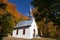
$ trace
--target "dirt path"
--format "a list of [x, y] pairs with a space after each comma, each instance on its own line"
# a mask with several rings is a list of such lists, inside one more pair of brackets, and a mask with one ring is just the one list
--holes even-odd
[[46, 38], [38, 38], [28, 39], [18, 38], [8, 37], [3, 39], [4, 40], [54, 40], [56, 39]]

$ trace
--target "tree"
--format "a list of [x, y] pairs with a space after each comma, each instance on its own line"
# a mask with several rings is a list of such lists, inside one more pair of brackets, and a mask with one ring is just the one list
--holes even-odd
[[[52, 14], [53, 15], [52, 17], [56, 15], [54, 15], [55, 13], [53, 13], [53, 14], [51, 12], [60, 11], [58, 10], [60, 6], [59, 5], [60, 5], [59, 3], [60, 3], [60, 0], [34, 0], [31, 3], [34, 7], [38, 7], [38, 13], [34, 14], [34, 16], [37, 16], [38, 15], [38, 18], [37, 19], [40, 20], [41, 18], [44, 18], [44, 17], [48, 19], [48, 16]], [[48, 3], [49, 2], [49, 3]], [[58, 8], [58, 9], [57, 8]], [[50, 13], [51, 13], [51, 14]], [[58, 13], [57, 13], [58, 14]], [[39, 19], [40, 18], [40, 19]]]
[[25, 18], [29, 18], [28, 17], [23, 15], [16, 10], [16, 6], [13, 4], [9, 2], [7, 1], [9, 0], [0, 0], [0, 40], [2, 40], [2, 38], [7, 36], [8, 34], [12, 34], [13, 29], [16, 24], [20, 21], [24, 20], [28, 20]]
[[[37, 10], [38, 12], [34, 13], [34, 16], [35, 17], [37, 22], [40, 22], [42, 19], [45, 19], [44, 23], [45, 22], [46, 25], [46, 29], [47, 29], [47, 38], [49, 36], [49, 32], [48, 32], [48, 24], [51, 21], [54, 22], [55, 24], [60, 24], [60, 23], [59, 23], [60, 21], [59, 20], [60, 20], [60, 16], [57, 16], [60, 15], [60, 13], [59, 14], [58, 13], [56, 13], [57, 11], [60, 12], [59, 10], [58, 10], [59, 9], [58, 7], [59, 7], [60, 4], [59, 3], [60, 3], [60, 0], [33, 0], [31, 3], [34, 7], [38, 7], [38, 10]], [[59, 5], [56, 6], [56, 4], [59, 4]], [[57, 8], [58, 8], [58, 9]], [[56, 15], [55, 15], [56, 14]], [[60, 25], [59, 26], [60, 26]]]
[[14, 18], [11, 14], [6, 11], [4, 14], [5, 15], [0, 16], [0, 40], [2, 40], [2, 38], [7, 36], [9, 32], [10, 33], [11, 33], [14, 27]]

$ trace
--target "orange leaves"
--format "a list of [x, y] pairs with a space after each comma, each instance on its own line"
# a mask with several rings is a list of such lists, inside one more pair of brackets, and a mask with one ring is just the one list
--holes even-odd
[[3, 10], [0, 10], [0, 15], [3, 15]]
[[8, 3], [7, 5], [7, 9], [6, 10], [12, 14], [10, 15], [13, 15], [15, 19], [18, 19], [20, 15], [18, 11], [16, 10], [16, 6], [14, 4]]
[[7, 0], [0, 0], [0, 3], [4, 2], [2, 3], [7, 3], [9, 1]]
[[[8, 0], [0, 0], [0, 3], [3, 3], [7, 5], [5, 10], [9, 12], [10, 14], [11, 12], [11, 15], [16, 19], [20, 19], [18, 18], [23, 19], [21, 18], [26, 19], [27, 19], [29, 18], [25, 16], [17, 11], [16, 6], [15, 4], [8, 2]], [[3, 15], [4, 14], [4, 10], [2, 8], [0, 11], [0, 15]]]

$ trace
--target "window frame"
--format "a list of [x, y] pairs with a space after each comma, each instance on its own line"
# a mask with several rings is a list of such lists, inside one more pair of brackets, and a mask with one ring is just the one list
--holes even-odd
[[23, 35], [25, 35], [25, 27], [23, 27]]
[[16, 35], [18, 35], [18, 28], [16, 31]]

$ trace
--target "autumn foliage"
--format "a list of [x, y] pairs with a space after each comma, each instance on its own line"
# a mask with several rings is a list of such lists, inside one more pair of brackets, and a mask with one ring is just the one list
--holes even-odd
[[12, 29], [13, 30], [15, 25], [20, 21], [25, 20], [29, 19], [27, 18], [29, 17], [25, 16], [17, 11], [16, 6], [16, 5], [9, 2], [7, 1], [9, 0], [0, 0], [0, 40], [2, 40], [2, 38], [7, 36], [7, 35], [12, 33]]
[[[28, 17], [23, 15], [23, 14], [18, 12], [16, 8], [16, 5], [12, 3], [8, 2], [8, 0], [0, 0], [0, 3], [5, 3], [3, 4], [7, 5], [6, 10], [10, 13], [12, 14], [10, 15], [13, 15], [15, 19], [21, 18], [25, 20], [29, 18]], [[3, 14], [4, 10], [5, 9], [1, 9], [0, 11], [0, 15]]]
[[[33, 13], [33, 14], [36, 20], [38, 27], [38, 32], [39, 36], [45, 37], [56, 38], [60, 40], [60, 0], [34, 0], [30, 3], [34, 6]], [[41, 36], [41, 34], [42, 34], [42, 35]]]

